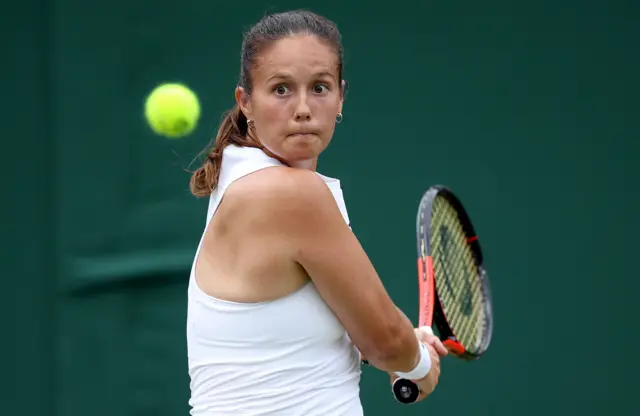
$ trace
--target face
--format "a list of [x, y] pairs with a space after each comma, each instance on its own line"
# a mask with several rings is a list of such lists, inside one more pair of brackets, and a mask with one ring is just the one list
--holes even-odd
[[253, 131], [263, 145], [273, 154], [291, 166], [314, 169], [319, 155], [328, 145], [334, 132], [337, 114], [342, 111], [343, 97], [343, 87], [338, 78], [338, 58], [334, 50], [314, 36], [306, 35], [296, 35], [279, 40], [263, 49], [255, 63], [251, 75], [253, 88], [250, 97], [240, 86], [236, 91], [236, 99], [241, 109], [248, 119], [253, 121]]

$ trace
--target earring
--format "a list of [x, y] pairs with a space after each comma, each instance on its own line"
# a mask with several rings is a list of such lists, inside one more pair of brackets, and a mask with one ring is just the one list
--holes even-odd
[[338, 123], [338, 124], [342, 122], [343, 118], [343, 117], [342, 113], [338, 113], [338, 115], [336, 117], [336, 123]]

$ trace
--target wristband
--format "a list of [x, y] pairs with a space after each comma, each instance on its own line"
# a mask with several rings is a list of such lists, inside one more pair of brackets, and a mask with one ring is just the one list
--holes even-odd
[[401, 378], [412, 380], [418, 380], [424, 378], [429, 372], [431, 368], [431, 360], [429, 352], [426, 346], [421, 342], [419, 342], [420, 357], [418, 363], [412, 371], [406, 372], [395, 372], [394, 374]]

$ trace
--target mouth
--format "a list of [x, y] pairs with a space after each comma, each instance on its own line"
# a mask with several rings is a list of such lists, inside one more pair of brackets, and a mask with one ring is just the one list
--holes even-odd
[[305, 137], [315, 136], [318, 134], [311, 132], [298, 132], [294, 133], [288, 135], [290, 136], [294, 136]]

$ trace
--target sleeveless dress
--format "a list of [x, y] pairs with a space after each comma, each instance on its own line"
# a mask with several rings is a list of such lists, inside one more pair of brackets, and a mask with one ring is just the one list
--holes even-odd
[[[189, 402], [192, 416], [244, 415], [339, 416], [361, 416], [363, 412], [359, 396], [360, 366], [359, 354], [339, 320], [320, 296], [311, 282], [291, 294], [275, 300], [255, 303], [239, 303], [215, 298], [206, 294], [199, 288], [195, 279], [195, 266], [202, 242], [201, 238], [192, 267], [188, 291], [187, 341], [191, 396]], [[210, 223], [227, 188], [237, 179], [264, 168], [284, 165], [257, 148], [244, 148], [231, 145], [224, 149], [218, 186], [210, 197], [205, 227]], [[339, 180], [318, 174], [330, 189], [347, 224], [349, 220]]]

